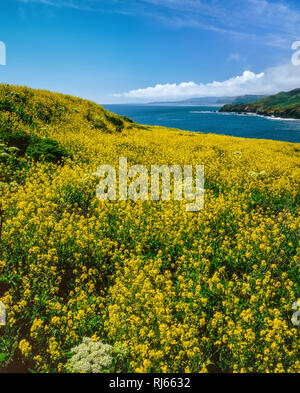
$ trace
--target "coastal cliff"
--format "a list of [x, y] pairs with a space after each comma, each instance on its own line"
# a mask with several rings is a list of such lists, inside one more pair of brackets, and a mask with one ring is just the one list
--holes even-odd
[[245, 104], [228, 104], [223, 106], [220, 110], [220, 112], [252, 113], [265, 116], [271, 116], [283, 118], [289, 118], [300, 119], [300, 88], [293, 90], [289, 92], [281, 92], [275, 95], [269, 96], [265, 98], [258, 100]]

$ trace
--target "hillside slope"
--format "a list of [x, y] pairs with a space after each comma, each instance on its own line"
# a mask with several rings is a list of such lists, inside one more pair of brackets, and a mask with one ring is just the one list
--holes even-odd
[[[70, 370], [70, 351], [88, 337], [114, 347], [113, 360], [107, 355], [102, 372], [300, 372], [299, 353], [300, 330], [292, 324], [292, 304], [300, 297], [299, 262], [299, 145], [265, 140], [255, 140], [142, 126], [103, 110], [100, 106], [77, 98], [12, 86], [0, 86], [0, 238], [0, 301], [6, 305], [8, 323], [0, 328], [0, 371], [63, 372]], [[150, 174], [151, 165], [205, 165], [205, 208], [193, 213], [186, 211], [186, 200], [154, 201], [150, 200], [101, 201], [96, 198], [96, 189], [100, 180], [94, 175], [101, 164], [109, 164], [118, 169], [119, 157], [127, 157], [128, 165], [143, 164]], [[82, 372], [94, 371], [87, 358], [76, 364]]]
[[295, 89], [288, 92], [281, 92], [275, 95], [269, 96], [268, 97], [245, 104], [228, 104], [224, 106], [220, 109], [220, 112], [234, 112], [255, 113], [260, 115], [269, 116], [279, 117], [284, 118], [291, 118], [300, 119], [300, 89]]
[[[97, 132], [110, 133], [118, 133], [124, 131], [134, 123], [131, 119], [113, 114], [101, 106], [90, 101], [66, 95], [40, 90], [35, 90], [25, 87], [11, 86], [2, 84], [0, 87], [0, 138], [8, 142], [14, 139], [14, 134], [22, 132], [28, 136], [36, 135], [50, 137], [50, 129], [63, 129], [66, 136], [71, 128], [73, 132], [79, 131], [80, 128], [86, 128], [89, 132], [91, 136]], [[25, 142], [26, 136], [23, 137]]]

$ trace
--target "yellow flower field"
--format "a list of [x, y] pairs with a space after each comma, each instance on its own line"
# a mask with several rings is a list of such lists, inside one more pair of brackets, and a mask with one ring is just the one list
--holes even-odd
[[[7, 307], [7, 325], [0, 327], [0, 370], [7, 371], [64, 372], [71, 348], [79, 344], [84, 337], [93, 337], [111, 345], [122, 344], [128, 354], [119, 369], [111, 371], [144, 372], [300, 372], [299, 327], [292, 325], [292, 304], [300, 298], [299, 233], [299, 145], [265, 140], [253, 140], [210, 134], [195, 133], [140, 125], [110, 113], [94, 103], [77, 98], [19, 87], [0, 85], [0, 299]], [[198, 212], [186, 212], [185, 201], [99, 201], [96, 197], [97, 178], [92, 175], [102, 163], [118, 166], [119, 157], [127, 157], [129, 165], [205, 165], [205, 208]], [[62, 150], [63, 160], [45, 159], [38, 151], [48, 139], [58, 143], [56, 148]], [[27, 150], [21, 154], [24, 143], [29, 143]], [[31, 136], [29, 142], [23, 134]]]

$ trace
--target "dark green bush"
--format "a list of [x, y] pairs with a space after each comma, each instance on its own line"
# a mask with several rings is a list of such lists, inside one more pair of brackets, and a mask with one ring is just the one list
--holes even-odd
[[120, 118], [107, 115], [106, 113], [105, 116], [108, 122], [109, 122], [115, 126], [117, 132], [121, 132], [122, 131], [124, 127], [124, 123], [123, 122]]
[[37, 136], [31, 135], [19, 130], [12, 132], [6, 129], [0, 129], [0, 139], [9, 147], [17, 147], [19, 150], [17, 154], [18, 156], [22, 156], [27, 155], [38, 161], [43, 159], [48, 162], [57, 162], [61, 161], [63, 157], [70, 157], [70, 154], [54, 140], [47, 138], [41, 138]]
[[136, 123], [134, 121], [126, 116], [120, 116], [121, 119], [130, 123]]
[[3, 131], [0, 130], [0, 136], [1, 140], [7, 144], [8, 146], [12, 146], [17, 147], [19, 150], [20, 148], [20, 152], [23, 156], [25, 154], [27, 149], [29, 146], [33, 141], [33, 137], [23, 131], [8, 132], [7, 130]]
[[55, 141], [51, 139], [45, 138], [27, 147], [26, 153], [34, 159], [39, 160], [43, 159], [48, 162], [56, 162], [61, 161], [63, 157], [67, 157], [70, 156], [67, 151], [63, 148]]

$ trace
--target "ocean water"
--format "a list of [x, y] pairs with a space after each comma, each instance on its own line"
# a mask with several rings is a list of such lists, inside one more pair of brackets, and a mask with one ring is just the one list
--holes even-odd
[[142, 105], [115, 105], [102, 105], [107, 109], [117, 114], [126, 116], [141, 124], [156, 125], [198, 132], [221, 134], [241, 137], [263, 139], [268, 139], [291, 142], [300, 142], [300, 120], [288, 119], [278, 119], [252, 115], [229, 113], [218, 113], [220, 107], [202, 106], [182, 106]]

